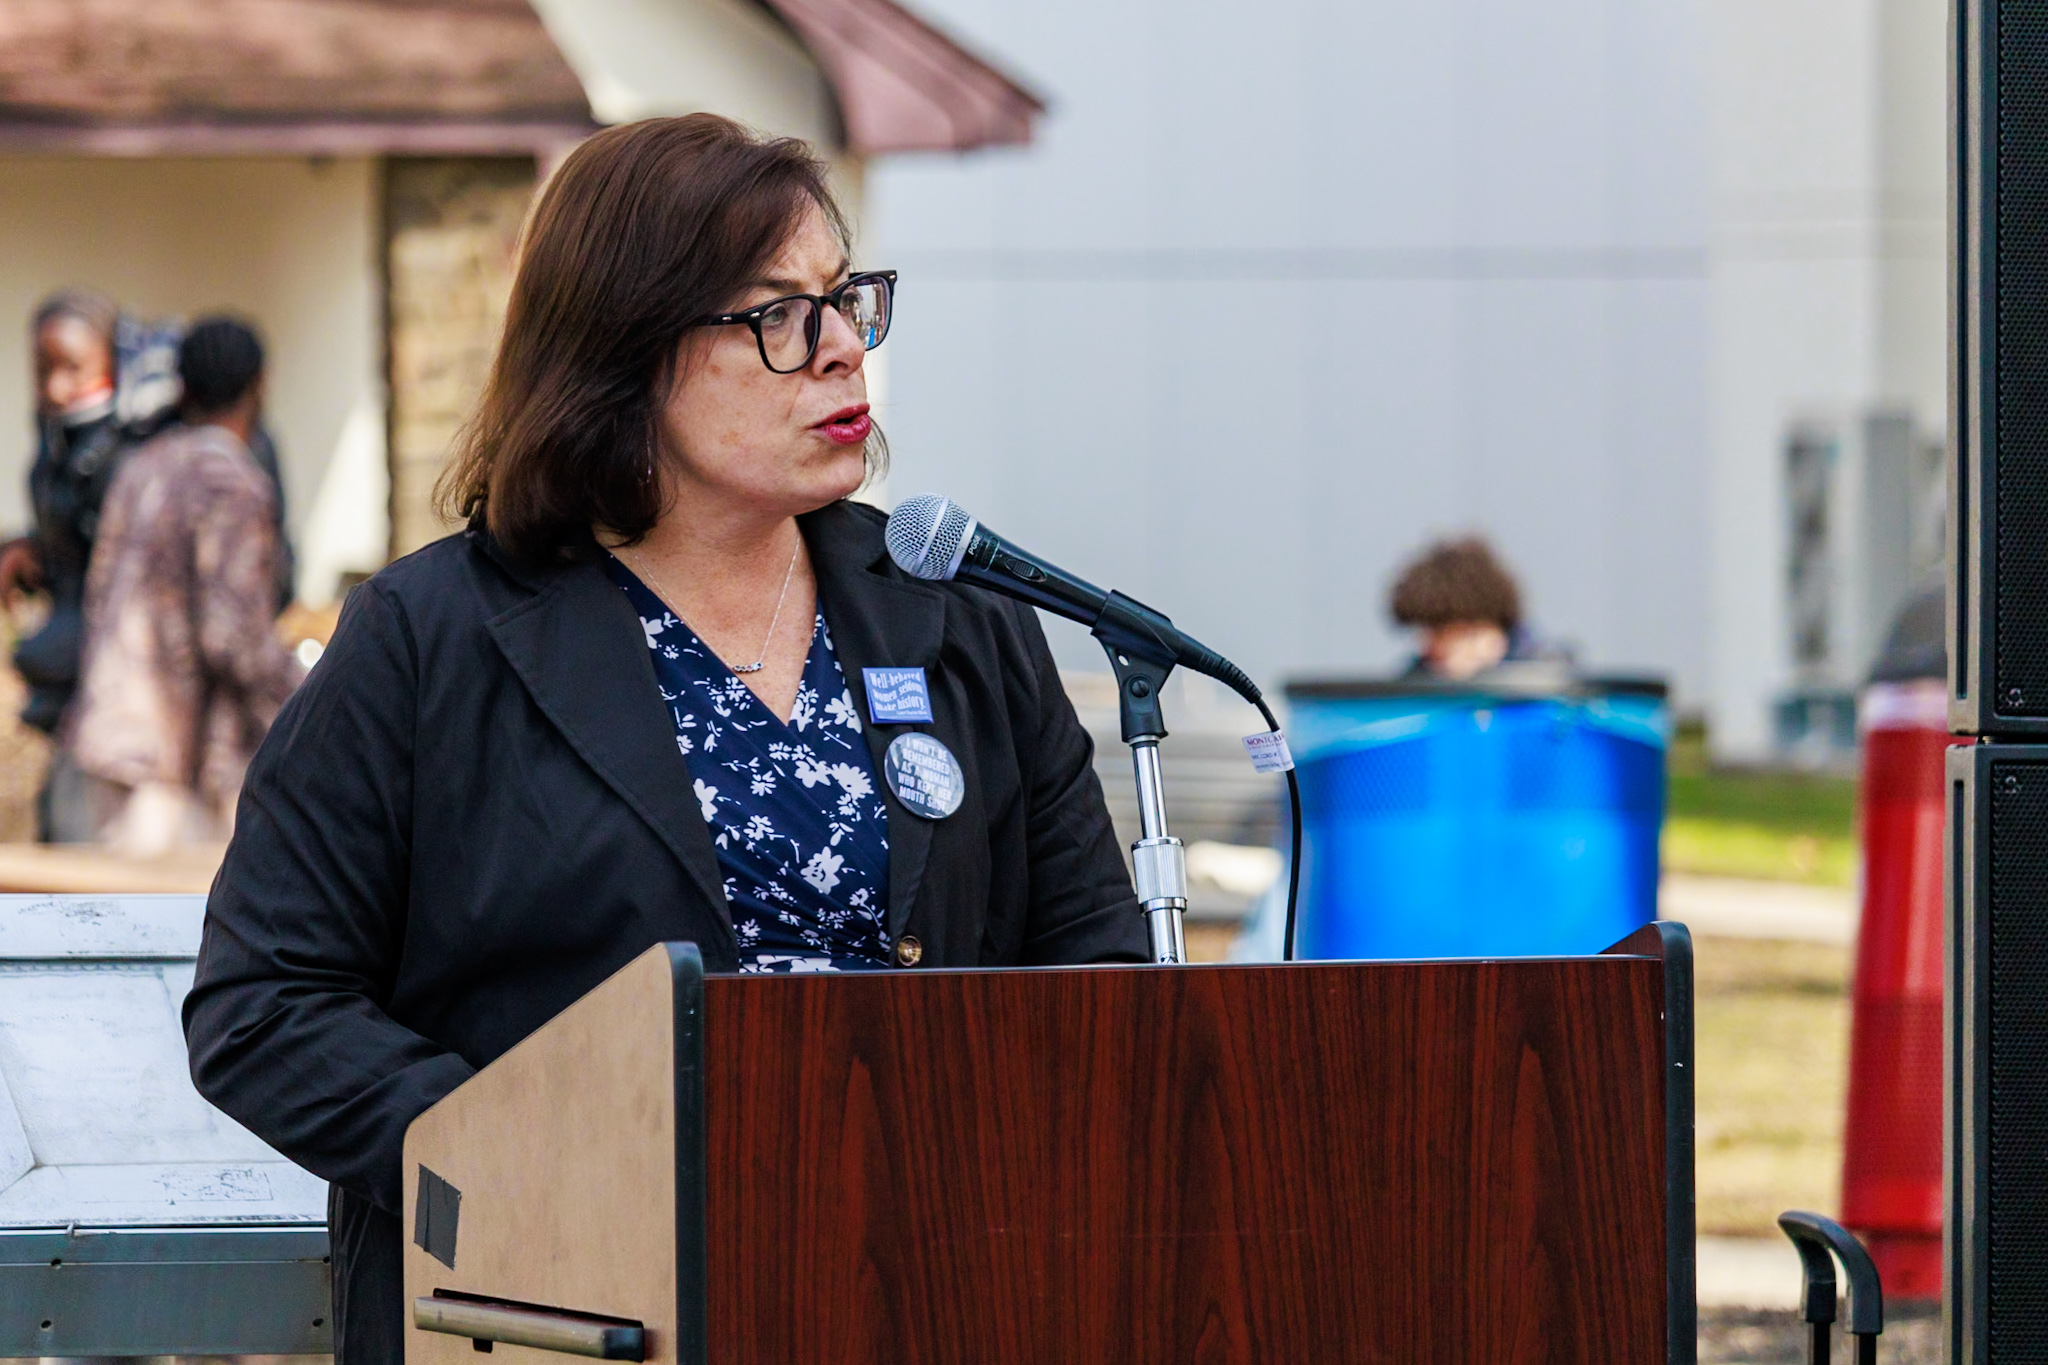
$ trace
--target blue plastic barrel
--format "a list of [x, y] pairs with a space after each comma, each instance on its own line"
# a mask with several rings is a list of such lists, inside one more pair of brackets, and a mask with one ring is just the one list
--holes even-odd
[[1609, 679], [1540, 687], [1495, 683], [1365, 682], [1301, 683], [1288, 687], [1290, 742], [1298, 764], [1303, 805], [1304, 873], [1297, 942], [1301, 958], [1398, 958], [1577, 954], [1598, 952], [1655, 918], [1668, 725], [1666, 690], [1660, 682]]

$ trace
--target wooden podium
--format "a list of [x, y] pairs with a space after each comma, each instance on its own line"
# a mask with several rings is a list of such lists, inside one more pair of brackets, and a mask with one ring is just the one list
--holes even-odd
[[1595, 958], [705, 977], [692, 944], [654, 947], [415, 1121], [406, 1139], [407, 1362], [470, 1362], [481, 1349], [521, 1362], [576, 1356], [698, 1364], [1180, 1365], [1184, 1362], [1692, 1362], [1694, 1355], [1690, 946], [1683, 927], [1659, 923]]

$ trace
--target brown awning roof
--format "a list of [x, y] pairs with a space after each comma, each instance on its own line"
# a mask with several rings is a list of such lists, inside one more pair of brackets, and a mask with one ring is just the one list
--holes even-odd
[[891, 0], [763, 0], [804, 42], [825, 72], [837, 96], [850, 149], [865, 154], [913, 150], [966, 150], [981, 146], [1029, 143], [1034, 117], [1044, 111], [1044, 102], [1007, 75]]
[[0, 147], [59, 147], [106, 151], [367, 150], [498, 150], [538, 146], [586, 133], [595, 126], [582, 87], [524, 0], [0, 0]]
[[[580, 137], [596, 127], [583, 89], [526, 0], [0, 0], [0, 150], [56, 150], [140, 154], [231, 152], [481, 152], [543, 149]], [[837, 96], [849, 147], [862, 154], [1024, 143], [1044, 106], [1036, 96], [891, 0], [761, 0], [812, 52]]]

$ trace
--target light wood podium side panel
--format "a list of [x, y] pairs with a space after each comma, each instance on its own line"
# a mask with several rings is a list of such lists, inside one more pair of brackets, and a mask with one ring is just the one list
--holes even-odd
[[[412, 1300], [443, 1288], [556, 1308], [640, 1320], [649, 1331], [648, 1361], [675, 1362], [677, 1304], [675, 995], [668, 947], [657, 944], [414, 1121], [405, 1139], [404, 1236], [407, 1365], [472, 1365], [480, 1357], [469, 1339], [413, 1327]], [[453, 1269], [414, 1242], [421, 1165], [461, 1191]], [[504, 1362], [563, 1362], [569, 1356], [499, 1343], [490, 1358]]]

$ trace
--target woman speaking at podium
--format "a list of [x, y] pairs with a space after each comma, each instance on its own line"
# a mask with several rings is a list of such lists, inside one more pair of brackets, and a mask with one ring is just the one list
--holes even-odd
[[615, 128], [589, 139], [553, 175], [530, 218], [494, 371], [440, 494], [466, 529], [390, 566], [352, 594], [330, 648], [281, 715], [250, 768], [184, 1016], [200, 1092], [279, 1150], [330, 1181], [337, 1348], [344, 1365], [401, 1358], [400, 1192], [402, 1137], [416, 1115], [655, 942], [694, 940], [711, 970], [770, 972], [1144, 961], [1148, 941], [1079, 726], [1031, 610], [972, 588], [909, 580], [886, 557], [881, 513], [849, 502], [884, 450], [867, 405], [863, 359], [888, 333], [895, 276], [851, 267], [847, 228], [810, 149], [700, 114]]

